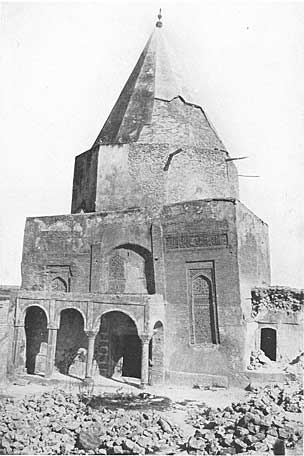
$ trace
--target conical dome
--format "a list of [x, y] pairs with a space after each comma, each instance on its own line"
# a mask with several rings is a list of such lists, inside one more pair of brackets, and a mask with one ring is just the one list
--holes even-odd
[[163, 29], [159, 20], [116, 103], [91, 149], [76, 158], [74, 176], [72, 212], [113, 211], [137, 207], [158, 209], [166, 204], [209, 198], [234, 198], [238, 196], [238, 175], [233, 162], [227, 160], [228, 154], [202, 108], [196, 104], [183, 83], [183, 73], [178, 62], [166, 41]]
[[[201, 112], [194, 114], [195, 118], [199, 116], [204, 129], [204, 135], [212, 138], [212, 145], [223, 147], [215, 132], [202, 109], [194, 103], [193, 97], [183, 82], [182, 70], [178, 61], [166, 39], [163, 28], [157, 26], [150, 37], [118, 99], [93, 146], [100, 144], [114, 144], [136, 142], [159, 142], [162, 132], [159, 123], [160, 119], [159, 106], [162, 102], [171, 102], [178, 99], [186, 106], [192, 106]], [[184, 126], [193, 124], [193, 113], [189, 114], [189, 108], [187, 112], [188, 122], [183, 122]], [[153, 132], [149, 131], [148, 138], [145, 131], [153, 125]], [[188, 137], [193, 135], [192, 129], [188, 126]], [[167, 136], [163, 142], [171, 142], [166, 131]], [[162, 115], [165, 116], [164, 109]]]

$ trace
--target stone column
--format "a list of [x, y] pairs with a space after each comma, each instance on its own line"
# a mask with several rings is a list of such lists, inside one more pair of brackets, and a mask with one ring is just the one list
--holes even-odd
[[45, 376], [46, 378], [50, 378], [52, 376], [54, 368], [55, 361], [56, 345], [58, 328], [48, 328], [48, 341], [47, 352], [46, 365]]
[[141, 386], [142, 388], [148, 385], [149, 379], [149, 344], [151, 337], [151, 335], [147, 334], [142, 334], [140, 337], [142, 344], [142, 351], [141, 372]]
[[85, 377], [87, 378], [91, 378], [92, 376], [93, 359], [94, 355], [94, 346], [95, 340], [97, 333], [96, 331], [86, 331], [86, 334], [88, 338], [87, 360], [86, 363], [86, 373]]

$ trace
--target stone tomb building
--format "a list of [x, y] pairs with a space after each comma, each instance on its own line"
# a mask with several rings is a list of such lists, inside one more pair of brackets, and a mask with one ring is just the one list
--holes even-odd
[[238, 173], [234, 163], [201, 106], [195, 104], [182, 83], [176, 62], [171, 61], [161, 24], [159, 20], [107, 120], [91, 148], [76, 157], [75, 164], [71, 215], [27, 218], [25, 228], [22, 263], [22, 287], [15, 295], [14, 331], [11, 361], [16, 371], [41, 372], [50, 377], [56, 369], [67, 374], [76, 358], [78, 363], [84, 362], [86, 377], [98, 374], [109, 376], [116, 374], [141, 378], [142, 384], [153, 382], [190, 383], [212, 379], [222, 381], [244, 371], [254, 344], [248, 326], [251, 321], [251, 288], [270, 284], [268, 226], [239, 201]]

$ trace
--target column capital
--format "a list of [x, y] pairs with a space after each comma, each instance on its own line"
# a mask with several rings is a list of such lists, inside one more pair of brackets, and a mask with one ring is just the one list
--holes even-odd
[[143, 344], [148, 343], [149, 343], [152, 337], [152, 334], [148, 333], [141, 333], [140, 335], [139, 333], [139, 338], [140, 338]]
[[84, 331], [88, 338], [92, 339], [95, 338], [98, 332], [99, 331], [94, 330], [96, 331], [92, 330], [86, 330]]

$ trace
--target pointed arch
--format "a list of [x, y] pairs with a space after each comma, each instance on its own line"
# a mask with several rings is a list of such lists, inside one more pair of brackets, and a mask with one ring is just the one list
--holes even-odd
[[210, 343], [217, 343], [217, 334], [215, 317], [214, 296], [213, 298], [212, 284], [209, 278], [201, 273], [198, 273], [191, 278], [191, 291], [190, 313], [192, 326], [191, 337], [191, 343], [195, 344]]
[[129, 292], [134, 293], [142, 293], [155, 294], [155, 283], [153, 259], [151, 251], [141, 245], [130, 243], [124, 243], [116, 246], [108, 252], [108, 280], [107, 291], [111, 293], [125, 293]]
[[100, 374], [107, 377], [118, 376], [132, 377], [141, 378], [141, 342], [139, 338], [137, 326], [135, 320], [124, 311], [112, 309], [101, 314], [99, 330], [95, 340], [94, 355], [98, 368]]
[[87, 337], [84, 330], [85, 326], [85, 318], [81, 310], [70, 306], [61, 310], [60, 315], [60, 323], [57, 336], [57, 340], [55, 358], [55, 365], [60, 372], [68, 376], [70, 366], [71, 366], [80, 348], [87, 349]]
[[26, 341], [26, 369], [28, 374], [41, 373], [45, 373], [46, 363], [46, 349], [48, 340], [47, 319], [46, 312], [40, 306], [33, 305], [26, 308], [25, 314], [24, 325]]
[[66, 292], [68, 291], [68, 285], [67, 283], [62, 277], [58, 276], [51, 280], [51, 290], [55, 291]]

